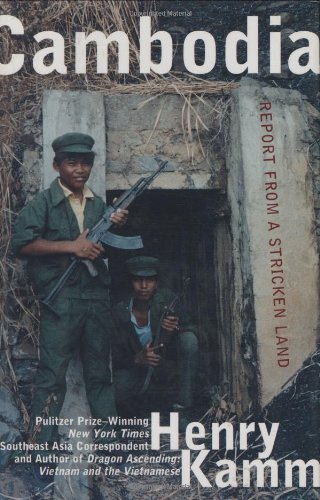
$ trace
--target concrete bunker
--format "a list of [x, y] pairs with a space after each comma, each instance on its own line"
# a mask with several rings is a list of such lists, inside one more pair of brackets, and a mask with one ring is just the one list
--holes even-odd
[[[137, 201], [132, 209], [132, 217], [126, 229], [127, 234], [141, 234], [144, 244], [143, 253], [158, 257], [162, 263], [160, 279], [161, 285], [179, 292], [184, 277], [190, 277], [191, 285], [184, 300], [193, 320], [197, 324], [201, 349], [201, 362], [202, 370], [200, 377], [203, 393], [220, 382], [219, 365], [220, 357], [217, 320], [221, 313], [217, 308], [216, 287], [220, 257], [216, 243], [217, 233], [216, 227], [223, 225], [228, 232], [229, 220], [226, 196], [209, 189], [200, 190], [154, 189], [146, 193]], [[113, 280], [112, 295], [115, 301], [120, 300], [129, 291], [125, 269], [123, 262], [130, 254], [116, 251], [110, 260], [110, 270]], [[111, 202], [114, 197], [119, 195], [120, 191], [107, 191], [107, 200]], [[225, 296], [224, 307], [230, 308], [229, 300], [232, 294], [230, 293]], [[231, 244], [224, 246], [224, 251], [231, 258]]]
[[[316, 340], [318, 298], [317, 293], [318, 280], [317, 257], [313, 228], [314, 224], [313, 177], [308, 156], [308, 147], [314, 139], [309, 126], [310, 115], [315, 111], [298, 92], [273, 88], [245, 78], [238, 90], [232, 91], [231, 100], [211, 97], [197, 105], [190, 99], [188, 109], [182, 96], [104, 95], [98, 93], [49, 91], [44, 93], [44, 186], [51, 180], [51, 158], [50, 144], [53, 138], [64, 132], [77, 129], [95, 136], [97, 156], [92, 187], [101, 195], [109, 198], [132, 185], [140, 177], [154, 170], [156, 155], [169, 161], [168, 167], [134, 208], [130, 231], [145, 235], [146, 251], [159, 255], [174, 281], [167, 284], [177, 288], [180, 272], [194, 276], [194, 296], [189, 297], [190, 306], [200, 327], [208, 384], [224, 384], [237, 403], [240, 411], [266, 404], [290, 378], [314, 348]], [[281, 256], [273, 252], [282, 252], [279, 273], [285, 275], [286, 289], [274, 295], [272, 258]], [[116, 298], [121, 286], [121, 254], [111, 271], [117, 274]], [[229, 118], [222, 123], [211, 109], [217, 109], [217, 101]], [[300, 294], [296, 283], [305, 283], [310, 292], [306, 298]], [[57, 118], [62, 108], [66, 118], [62, 128]]]

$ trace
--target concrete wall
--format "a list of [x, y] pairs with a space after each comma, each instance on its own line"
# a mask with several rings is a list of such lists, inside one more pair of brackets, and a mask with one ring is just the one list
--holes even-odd
[[[315, 347], [319, 308], [318, 295], [318, 260], [314, 230], [315, 220], [310, 167], [308, 161], [308, 149], [313, 140], [309, 130], [306, 105], [298, 92], [264, 86], [256, 81], [245, 78], [242, 82], [241, 88], [234, 93], [230, 136], [231, 152], [228, 163], [228, 180], [232, 219], [233, 248], [235, 271], [234, 332], [237, 339], [239, 355], [243, 349], [243, 341], [246, 336], [250, 347], [254, 349], [252, 330], [256, 332], [257, 351], [260, 376], [261, 401], [263, 405], [270, 401], [300, 366]], [[241, 379], [242, 369], [235, 364], [235, 376]], [[252, 356], [248, 351], [246, 356], [242, 353], [242, 365]], [[244, 314], [247, 307], [252, 314]]]
[[187, 100], [178, 95], [153, 96], [131, 95], [107, 95], [105, 99], [107, 126], [107, 163], [106, 180], [108, 189], [126, 189], [131, 185], [142, 175], [157, 167], [154, 157], [158, 155], [164, 160], [168, 161], [167, 171], [156, 180], [152, 187], [166, 189], [192, 189], [225, 188], [225, 161], [222, 146], [223, 141], [216, 141], [212, 146], [212, 138], [221, 124], [213, 110], [215, 99], [210, 97], [202, 101], [195, 99]]

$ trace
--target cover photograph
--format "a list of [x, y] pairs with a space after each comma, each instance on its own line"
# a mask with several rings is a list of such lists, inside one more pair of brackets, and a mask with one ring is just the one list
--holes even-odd
[[36, 498], [66, 500], [206, 498], [223, 499], [318, 499], [320, 495], [320, 432], [319, 271], [320, 225], [319, 3], [315, 1], [121, 0], [0, 0], [0, 187], [1, 191], [0, 412], [0, 499]]

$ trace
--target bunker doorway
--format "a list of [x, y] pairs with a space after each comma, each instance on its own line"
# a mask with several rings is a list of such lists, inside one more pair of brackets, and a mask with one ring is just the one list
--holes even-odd
[[[124, 262], [129, 257], [141, 254], [158, 257], [161, 261], [160, 285], [176, 291], [180, 291], [183, 277], [190, 277], [191, 281], [186, 296], [186, 305], [198, 327], [201, 346], [201, 364], [203, 371], [204, 384], [208, 387], [219, 384], [221, 380], [221, 366], [219, 360], [223, 354], [219, 350], [218, 316], [222, 316], [217, 309], [216, 287], [218, 279], [217, 258], [215, 254], [216, 240], [216, 228], [228, 224], [225, 196], [212, 190], [183, 190], [151, 190], [145, 193], [132, 205], [128, 223], [124, 228], [127, 235], [141, 234], [145, 247], [138, 251], [110, 251], [110, 270], [112, 277], [112, 295], [114, 303], [121, 300], [129, 291]], [[115, 197], [120, 195], [122, 191], [107, 191], [108, 204]], [[231, 250], [227, 248], [223, 248], [224, 253]]]

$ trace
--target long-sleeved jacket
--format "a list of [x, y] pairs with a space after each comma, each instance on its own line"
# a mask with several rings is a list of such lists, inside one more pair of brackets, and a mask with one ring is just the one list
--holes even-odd
[[[112, 311], [115, 329], [112, 344], [112, 350], [113, 366], [114, 370], [127, 368], [128, 369], [134, 366], [134, 357], [136, 353], [143, 350], [137, 334], [130, 318], [130, 313], [129, 306], [131, 297], [128, 297], [127, 299], [117, 304]], [[150, 321], [153, 338], [157, 330], [164, 308], [170, 304], [174, 296], [173, 292], [167, 289], [158, 288], [152, 300], [150, 311]], [[188, 316], [184, 308], [180, 306], [175, 313], [179, 318], [179, 333], [170, 333], [166, 334], [166, 339], [169, 340], [175, 335], [181, 335], [185, 331], [197, 332], [195, 326], [191, 324]]]
[[[23, 246], [37, 239], [44, 239], [53, 241], [74, 240], [79, 236], [80, 230], [74, 213], [59, 184], [57, 178], [49, 188], [39, 193], [20, 213], [16, 221], [12, 245], [13, 251], [18, 255]], [[71, 261], [71, 255], [55, 254], [27, 258], [27, 271], [35, 292], [41, 299], [50, 291]], [[109, 295], [107, 289], [110, 284], [110, 277], [106, 266], [101, 258], [95, 260], [95, 265], [98, 271], [98, 275], [95, 279], [90, 276], [85, 266], [81, 266], [69, 280], [63, 292], [63, 296], [70, 298], [103, 299]], [[106, 206], [100, 197], [87, 198], [84, 215], [84, 228], [92, 228], [101, 217]]]

